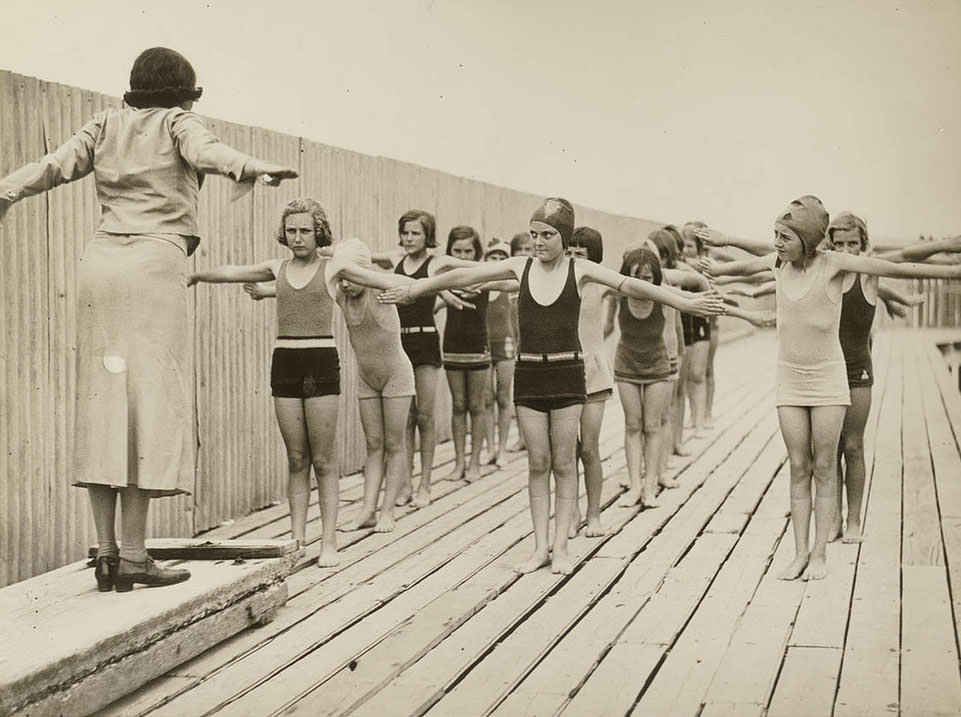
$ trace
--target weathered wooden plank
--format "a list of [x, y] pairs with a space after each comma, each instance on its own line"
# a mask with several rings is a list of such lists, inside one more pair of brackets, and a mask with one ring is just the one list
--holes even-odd
[[832, 713], [842, 655], [841, 648], [822, 648], [789, 646], [767, 713], [768, 717], [809, 717], [813, 715], [828, 715]]
[[644, 683], [635, 676], [651, 674], [663, 658], [663, 648], [656, 646], [633, 643], [617, 643], [604, 658], [601, 671], [596, 672], [572, 698], [565, 707], [563, 714], [572, 717], [596, 717], [600, 715], [620, 715], [627, 714], [635, 702]]
[[901, 664], [901, 715], [961, 715], [961, 677], [959, 673], [958, 652], [947, 582], [944, 569], [938, 566], [914, 566], [904, 565], [902, 569]]
[[[149, 539], [146, 544], [147, 550], [154, 559], [163, 560], [207, 560], [252, 559], [282, 557], [293, 553], [299, 549], [295, 540], [256, 540], [228, 539], [212, 540], [200, 538], [188, 539], [157, 539]], [[88, 557], [96, 557], [97, 546], [89, 546]]]
[[911, 342], [905, 340], [900, 343], [904, 381], [902, 437], [903, 441], [903, 537], [902, 560], [904, 565], [943, 565], [943, 550], [933, 473], [926, 429], [926, 421], [921, 402], [920, 380]]
[[[284, 579], [292, 562], [289, 557], [236, 564], [229, 562], [190, 562], [191, 580], [158, 591], [138, 589], [126, 594], [97, 592], [89, 569], [54, 571], [0, 590], [0, 603], [25, 606], [30, 609], [0, 610], [3, 636], [9, 645], [30, 645], [30, 650], [6, 651], [0, 656], [0, 713], [15, 712], [36, 701], [39, 711], [56, 710], [59, 700], [77, 694], [83, 705], [103, 694], [110, 698], [98, 703], [99, 707], [204, 650], [220, 640], [270, 615], [286, 598]], [[112, 666], [124, 663], [130, 668], [128, 677], [121, 678]], [[72, 596], [55, 602], [45, 599], [50, 593]], [[113, 678], [103, 682], [108, 672]]]
[[806, 587], [789, 642], [790, 647], [820, 647], [843, 648], [852, 594], [858, 548], [856, 544], [835, 543], [830, 546], [830, 569], [825, 580], [810, 581]]

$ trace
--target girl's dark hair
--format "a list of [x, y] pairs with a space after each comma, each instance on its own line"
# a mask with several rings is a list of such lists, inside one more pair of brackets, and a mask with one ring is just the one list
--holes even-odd
[[276, 238], [279, 243], [286, 246], [287, 242], [285, 229], [287, 217], [294, 214], [307, 213], [312, 217], [314, 228], [314, 236], [318, 247], [330, 246], [332, 242], [332, 233], [325, 211], [317, 201], [309, 198], [302, 198], [291, 201], [283, 210], [278, 231]]
[[587, 257], [590, 261], [600, 264], [603, 258], [603, 249], [602, 236], [595, 228], [585, 226], [575, 228], [571, 237], [568, 247], [583, 247], [587, 249]]
[[196, 74], [190, 62], [181, 54], [168, 48], [154, 47], [143, 51], [134, 61], [129, 77], [130, 89], [123, 96], [127, 105], [136, 108], [162, 107], [167, 108], [175, 107], [187, 101], [200, 99], [203, 89], [196, 86]]
[[483, 259], [483, 248], [480, 237], [476, 230], [472, 226], [461, 225], [451, 229], [449, 233], [446, 250], [446, 255], [451, 255], [453, 244], [457, 241], [468, 239], [472, 240], [472, 245], [474, 249], [474, 258], [477, 262]]
[[679, 229], [674, 224], [668, 224], [662, 228], [669, 233], [673, 238], [675, 242], [678, 256], [682, 255], [684, 246], [684, 242], [683, 237]]
[[657, 254], [646, 248], [638, 248], [630, 251], [625, 255], [620, 269], [620, 273], [625, 276], [635, 276], [643, 266], [649, 266], [653, 275], [652, 283], [659, 286], [662, 282], [662, 277], [661, 264]]
[[514, 256], [521, 245], [525, 243], [530, 243], [531, 240], [529, 232], [519, 232], [513, 236], [510, 242], [510, 246], [511, 256]]
[[678, 246], [673, 234], [665, 228], [653, 231], [648, 237], [653, 244], [657, 247], [660, 260], [666, 268], [672, 269], [676, 267], [677, 261], [679, 254]]
[[705, 249], [702, 242], [695, 233], [695, 230], [701, 228], [706, 228], [707, 224], [701, 221], [696, 220], [687, 222], [682, 229], [682, 235], [684, 239], [693, 241], [695, 245], [697, 254], [701, 255], [705, 253]]
[[425, 211], [416, 209], [405, 212], [398, 221], [398, 236], [402, 233], [407, 222], [414, 221], [420, 222], [425, 234], [425, 243], [427, 248], [433, 248], [437, 246], [436, 241], [436, 225], [435, 218], [429, 213]]

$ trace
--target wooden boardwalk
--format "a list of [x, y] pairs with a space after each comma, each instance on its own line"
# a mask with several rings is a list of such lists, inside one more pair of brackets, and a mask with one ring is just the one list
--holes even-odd
[[[869, 480], [862, 545], [829, 545], [829, 577], [822, 582], [782, 582], [773, 575], [792, 558], [786, 457], [773, 406], [774, 335], [767, 331], [720, 347], [715, 430], [709, 438], [688, 442], [694, 453], [675, 467], [682, 488], [662, 493], [662, 507], [644, 510], [617, 506], [618, 480], [624, 470], [621, 413], [616, 401], [609, 402], [601, 444], [605, 462], [605, 538], [572, 540], [577, 569], [563, 578], [544, 569], [521, 577], [510, 568], [531, 550], [525, 454], [512, 454], [511, 464], [473, 483], [439, 482], [431, 507], [402, 511], [393, 534], [340, 533], [344, 561], [337, 569], [320, 569], [307, 561], [287, 580], [291, 598], [269, 625], [239, 634], [109, 707], [105, 713], [128, 715], [414, 714], [445, 715], [961, 715], [957, 617], [961, 604], [961, 397], [927, 331], [880, 333], [874, 348], [877, 379], [866, 439]], [[210, 537], [283, 538], [289, 525], [285, 507], [278, 505], [211, 532]], [[354, 515], [362, 492], [358, 475], [343, 478], [341, 522]], [[451, 461], [449, 444], [438, 451], [438, 462]], [[309, 536], [320, 535], [314, 506]]]

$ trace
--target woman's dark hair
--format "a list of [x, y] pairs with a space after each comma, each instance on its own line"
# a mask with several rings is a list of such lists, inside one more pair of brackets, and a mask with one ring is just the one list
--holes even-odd
[[659, 286], [662, 282], [662, 277], [661, 264], [657, 254], [646, 248], [638, 248], [630, 251], [625, 255], [620, 269], [620, 273], [625, 276], [636, 276], [644, 266], [650, 267], [653, 277], [652, 283]]
[[202, 88], [196, 86], [196, 74], [190, 62], [181, 54], [168, 48], [154, 47], [143, 51], [134, 61], [129, 77], [130, 89], [124, 95], [125, 104], [135, 108], [147, 108], [156, 107], [173, 108], [185, 102], [198, 100], [202, 94]]
[[510, 242], [510, 248], [511, 256], [515, 256], [520, 246], [526, 243], [530, 243], [531, 240], [529, 232], [519, 232], [513, 236]]
[[312, 217], [314, 228], [314, 236], [318, 247], [330, 246], [332, 242], [332, 233], [325, 211], [317, 201], [309, 198], [302, 198], [291, 201], [283, 210], [276, 239], [282, 245], [287, 245], [286, 231], [286, 220], [288, 216], [301, 213], [307, 213]]
[[648, 237], [653, 244], [657, 247], [660, 260], [666, 268], [670, 269], [675, 268], [679, 254], [677, 243], [672, 233], [665, 228], [653, 231]]
[[482, 259], [484, 254], [479, 234], [472, 226], [461, 225], [451, 229], [449, 233], [446, 250], [446, 255], [451, 255], [453, 244], [457, 241], [468, 239], [472, 240], [472, 245], [474, 249], [474, 260], [479, 261]]
[[584, 247], [587, 251], [587, 257], [590, 261], [600, 264], [603, 258], [603, 249], [602, 236], [595, 228], [585, 226], [575, 228], [570, 240], [568, 247]]
[[404, 230], [406, 223], [412, 221], [418, 221], [422, 226], [425, 236], [425, 243], [427, 248], [433, 248], [437, 246], [436, 241], [436, 225], [435, 218], [428, 212], [421, 210], [409, 210], [402, 215], [398, 221], [398, 234], [400, 235]]

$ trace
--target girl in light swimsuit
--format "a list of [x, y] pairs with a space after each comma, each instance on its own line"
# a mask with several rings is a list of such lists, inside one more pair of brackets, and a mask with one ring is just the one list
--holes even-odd
[[[835, 524], [837, 496], [837, 454], [839, 438], [850, 400], [845, 360], [839, 336], [844, 280], [849, 272], [903, 278], [961, 278], [961, 267], [935, 267], [912, 263], [896, 264], [885, 260], [817, 249], [828, 231], [828, 213], [817, 198], [807, 195], [792, 202], [775, 221], [775, 253], [762, 258], [722, 263], [703, 257], [699, 265], [711, 275], [745, 276], [768, 268], [774, 272], [776, 284], [778, 343], [775, 399], [782, 436], [787, 447], [791, 477], [791, 518], [795, 541], [795, 558], [779, 575], [780, 579], [823, 579], [826, 574], [826, 546]], [[813, 479], [816, 490], [814, 501], [815, 534], [813, 548], [809, 539]], [[709, 232], [699, 231], [699, 236], [709, 236]]]

